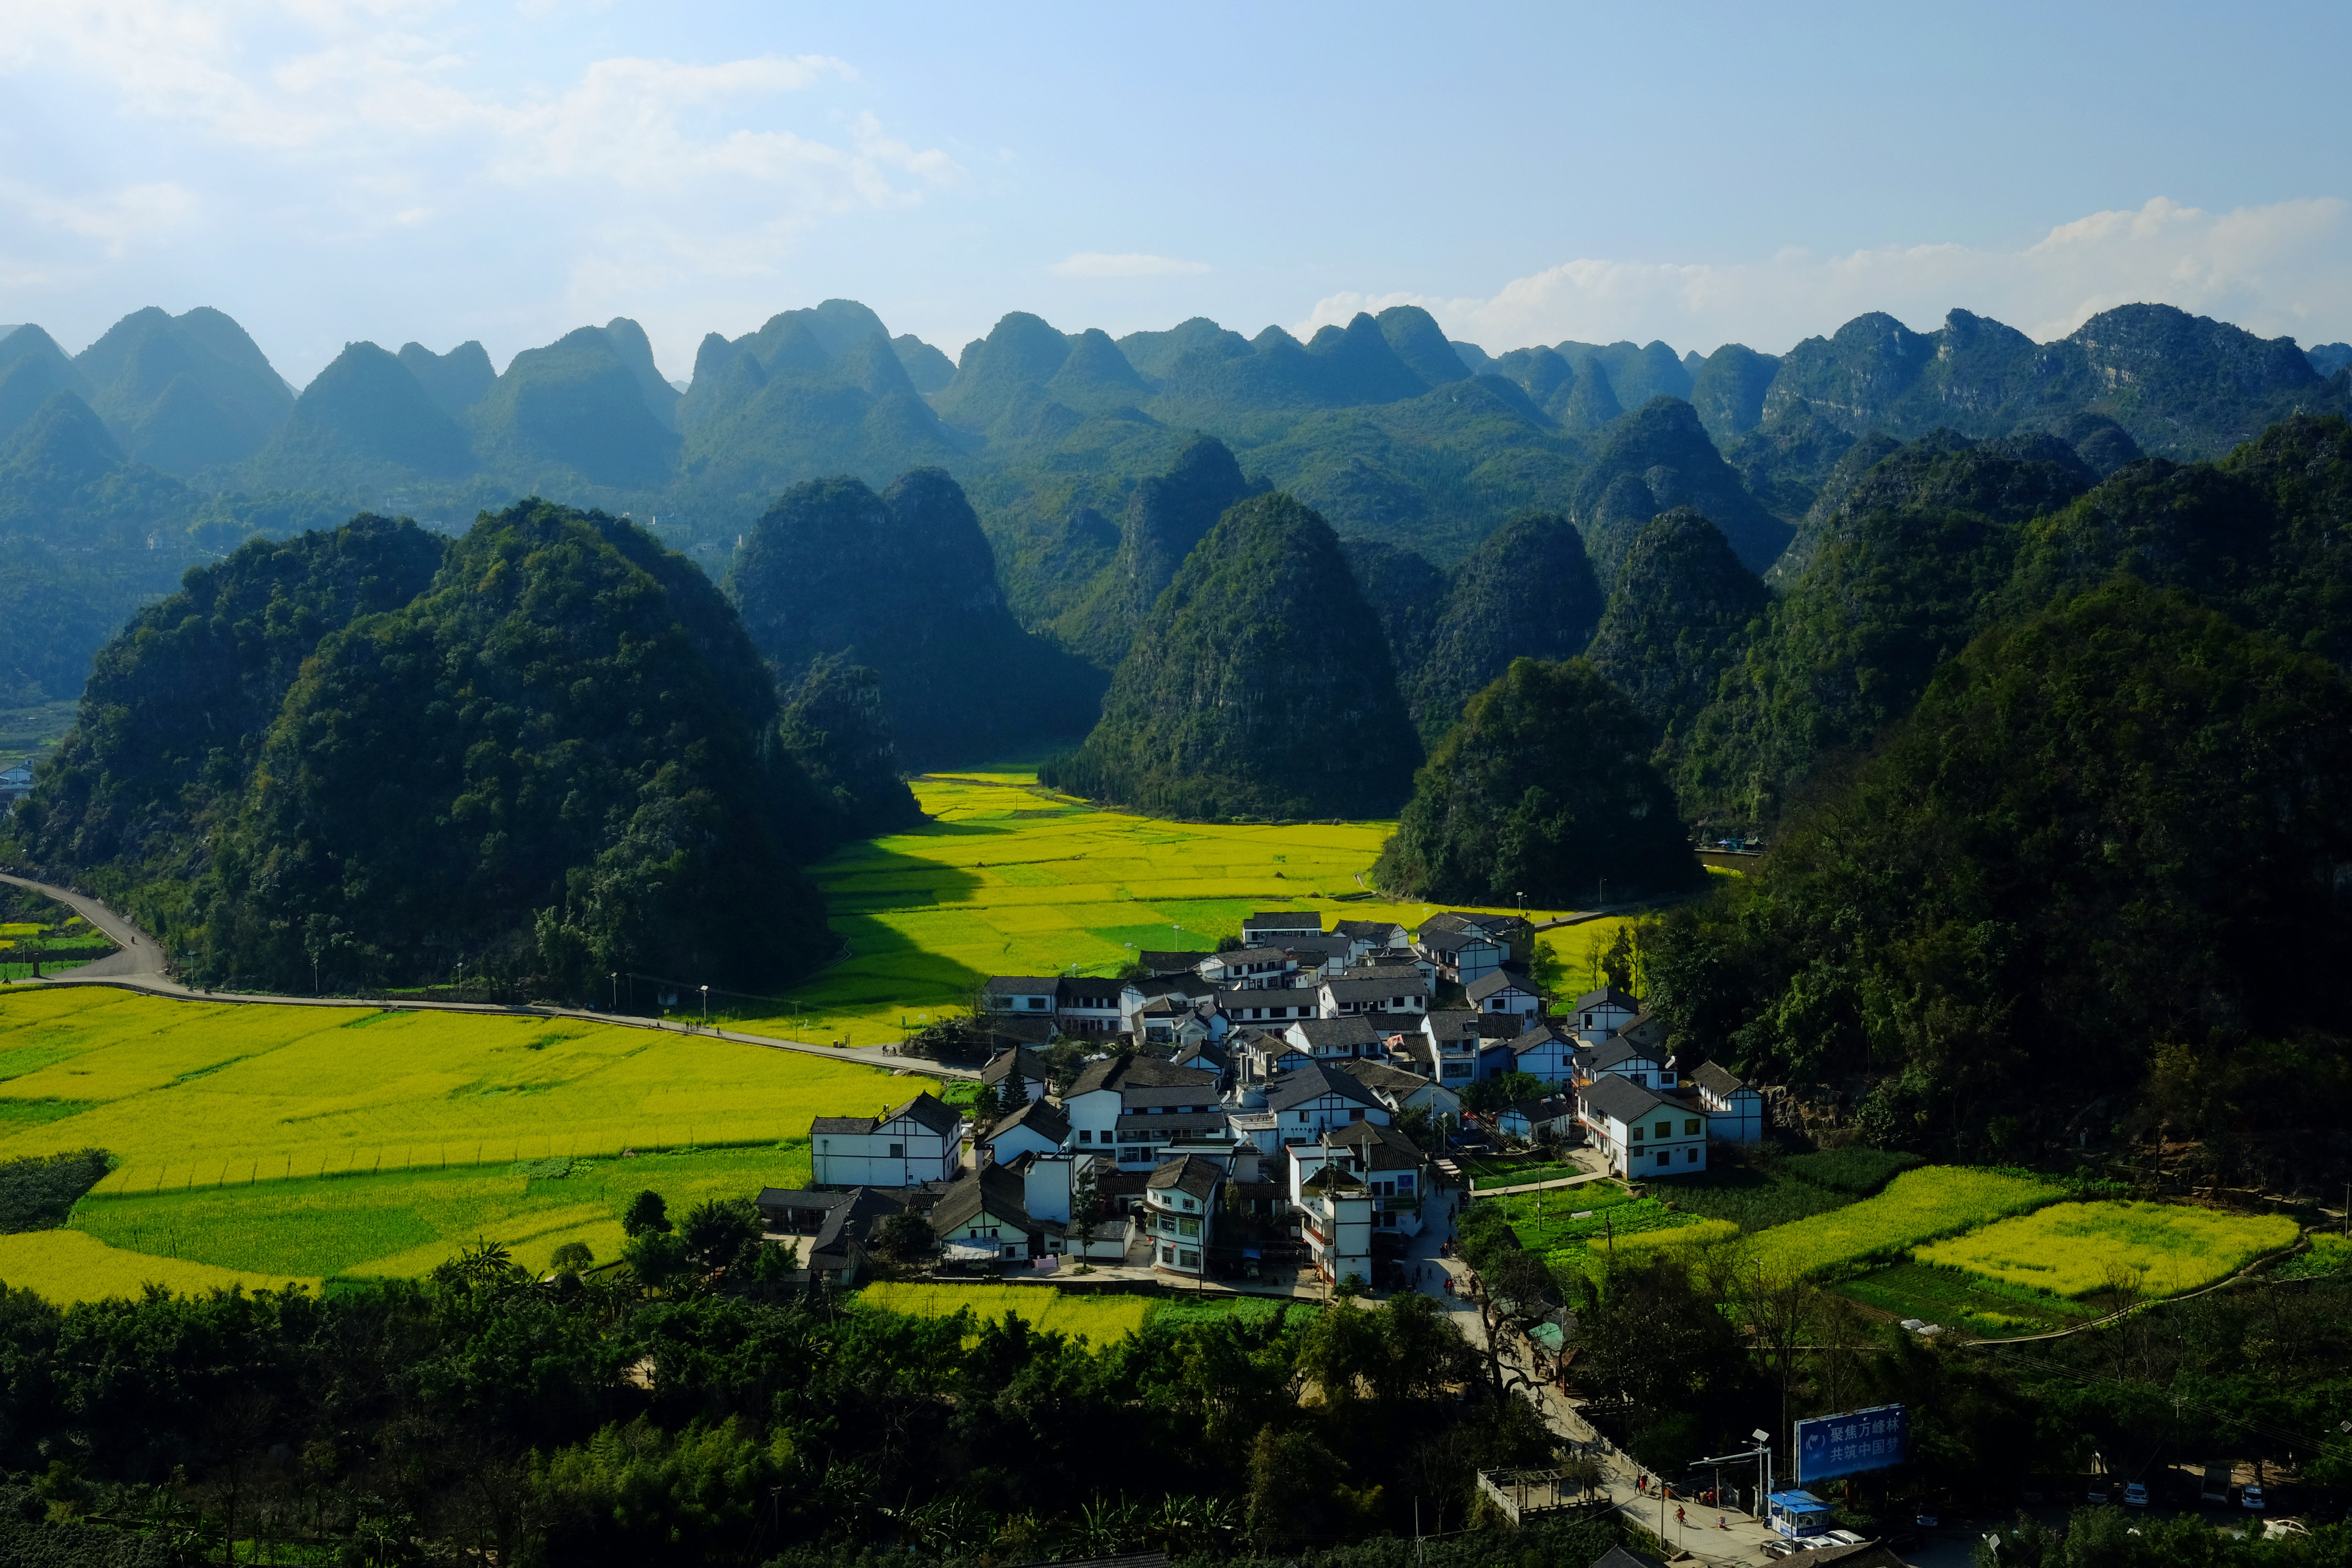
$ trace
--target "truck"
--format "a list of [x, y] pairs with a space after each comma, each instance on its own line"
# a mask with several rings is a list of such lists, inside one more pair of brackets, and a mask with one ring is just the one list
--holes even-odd
[[2232, 1467], [2223, 1464], [2209, 1464], [2204, 1468], [2200, 1490], [2200, 1500], [2203, 1503], [2226, 1506], [2230, 1500], [2229, 1496]]

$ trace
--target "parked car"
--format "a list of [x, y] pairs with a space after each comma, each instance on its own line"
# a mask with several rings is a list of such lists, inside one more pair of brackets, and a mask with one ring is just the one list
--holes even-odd
[[2146, 1508], [2149, 1503], [2148, 1489], [2145, 1484], [2137, 1481], [2126, 1484], [2124, 1489], [2123, 1502], [2126, 1507]]
[[2291, 1518], [2271, 1518], [2264, 1521], [2263, 1529], [2265, 1534], [2308, 1536], [2310, 1531], [2302, 1521]]
[[2243, 1488], [2241, 1493], [2241, 1507], [2252, 1511], [2263, 1511], [2266, 1506], [2262, 1487], [2250, 1485]]
[[1915, 1517], [1915, 1525], [1921, 1530], [1936, 1530], [1941, 1528], [1939, 1513], [1935, 1509], [1927, 1508], [1920, 1510]]
[[1824, 1542], [1841, 1545], [1863, 1545], [1868, 1543], [1868, 1538], [1850, 1531], [1839, 1529], [1826, 1531], [1819, 1539]]
[[2086, 1502], [2095, 1505], [2104, 1505], [2109, 1502], [2111, 1494], [2108, 1482], [2104, 1478], [2092, 1480], [2085, 1491]]
[[1802, 1550], [1799, 1543], [1791, 1541], [1778, 1539], [1765, 1542], [1761, 1550], [1769, 1559], [1777, 1560], [1785, 1559]]

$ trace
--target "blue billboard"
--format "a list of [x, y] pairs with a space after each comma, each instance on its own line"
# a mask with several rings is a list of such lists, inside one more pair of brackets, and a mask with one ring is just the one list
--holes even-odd
[[1794, 1426], [1798, 1485], [1801, 1486], [1849, 1475], [1879, 1469], [1902, 1463], [1909, 1456], [1906, 1406], [1891, 1405], [1801, 1421]]

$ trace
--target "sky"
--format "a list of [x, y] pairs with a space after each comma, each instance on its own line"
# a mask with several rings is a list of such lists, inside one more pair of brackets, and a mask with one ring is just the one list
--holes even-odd
[[2352, 123], [2341, 111], [2352, 6], [2338, 5], [835, 5], [397, 0], [0, 0], [0, 322], [37, 321], [74, 352], [133, 309], [215, 306], [239, 320], [298, 387], [352, 341], [484, 343], [495, 360], [621, 314], [646, 326], [666, 374], [686, 377], [704, 333], [744, 334], [778, 311], [847, 296], [954, 355], [1011, 310], [1119, 334], [1204, 315], [1250, 335], [1271, 323], [1299, 331], [1404, 301], [1491, 352], [1569, 339], [1781, 350], [1874, 309], [1927, 331], [1958, 306], [2052, 339], [2116, 303], [2158, 300], [2307, 344], [2352, 339]]

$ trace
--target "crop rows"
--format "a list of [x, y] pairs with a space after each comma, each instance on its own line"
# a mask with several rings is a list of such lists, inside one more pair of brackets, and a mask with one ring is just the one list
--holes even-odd
[[59, 1305], [112, 1298], [139, 1299], [151, 1282], [183, 1294], [241, 1286], [247, 1289], [297, 1284], [316, 1287], [320, 1279], [289, 1273], [260, 1274], [220, 1268], [201, 1262], [163, 1258], [112, 1247], [99, 1238], [79, 1230], [64, 1229], [0, 1235], [0, 1286], [30, 1290]]

